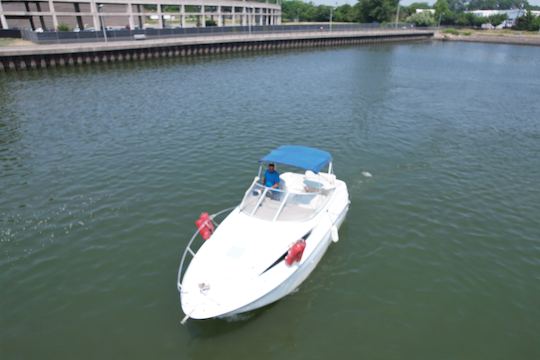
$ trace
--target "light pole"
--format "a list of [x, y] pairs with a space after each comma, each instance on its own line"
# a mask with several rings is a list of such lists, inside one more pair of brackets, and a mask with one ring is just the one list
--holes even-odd
[[397, 9], [395, 23], [395, 27], [397, 30], [399, 18], [400, 7], [399, 0], [398, 0]]
[[248, 8], [249, 12], [248, 10], [248, 26], [249, 34], [250, 36], [252, 31], [251, 29], [252, 13], [251, 15], [253, 8]]
[[330, 9], [329, 30], [331, 33], [332, 31], [332, 25], [333, 9], [333, 5]]
[[104, 6], [103, 4], [99, 4], [98, 7], [98, 11], [100, 14], [100, 18], [102, 30], [105, 42], [108, 42], [108, 40], [105, 27], [104, 19], [102, 15], [101, 16], [102, 10]]
[[[330, 9], [330, 16], [329, 31], [332, 32], [333, 15], [334, 7], [334, 6], [331, 6]], [[336, 10], [337, 8], [337, 2], [335, 2], [335, 4]]]

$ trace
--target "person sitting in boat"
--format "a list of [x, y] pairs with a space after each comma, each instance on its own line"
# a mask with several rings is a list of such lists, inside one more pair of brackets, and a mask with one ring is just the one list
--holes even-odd
[[[279, 188], [280, 182], [280, 176], [279, 171], [275, 170], [275, 166], [273, 163], [269, 163], [268, 168], [265, 172], [263, 179], [263, 183], [266, 187], [270, 188], [275, 189]], [[278, 192], [270, 191], [268, 193], [270, 197], [274, 198], [278, 196]]]
[[263, 182], [266, 187], [273, 188], [278, 188], [279, 186], [280, 180], [280, 176], [279, 171], [275, 170], [275, 166], [273, 163], [269, 163], [271, 164], [268, 164], [268, 168], [265, 172], [263, 179]]

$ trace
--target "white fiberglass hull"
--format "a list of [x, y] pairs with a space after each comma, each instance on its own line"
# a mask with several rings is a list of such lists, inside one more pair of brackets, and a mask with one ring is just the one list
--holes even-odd
[[[310, 257], [286, 280], [280, 285], [259, 299], [243, 307], [223, 315], [220, 317], [228, 317], [255, 310], [277, 301], [293, 292], [296, 289], [303, 283], [319, 263], [332, 241], [331, 229]], [[340, 217], [339, 223], [335, 224], [338, 230], [345, 218], [348, 206]]]
[[[220, 225], [210, 239], [206, 241], [193, 258], [183, 278], [178, 278], [183, 312], [190, 318], [201, 319], [230, 316], [254, 310], [276, 301], [293, 292], [309, 276], [321, 259], [332, 241], [337, 241], [337, 230], [345, 219], [349, 205], [348, 191], [344, 182], [336, 180], [336, 188], [330, 200], [315, 216], [304, 221], [267, 221], [248, 216], [236, 208]], [[301, 261], [288, 266], [283, 259], [291, 244], [301, 238], [306, 239], [306, 246]]]

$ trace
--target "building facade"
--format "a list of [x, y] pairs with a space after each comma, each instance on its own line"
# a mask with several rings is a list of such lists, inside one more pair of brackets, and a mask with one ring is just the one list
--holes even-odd
[[[476, 16], [483, 17], [488, 17], [496, 15], [506, 15], [508, 19], [504, 21], [501, 27], [510, 27], [515, 25], [517, 19], [522, 16], [526, 15], [527, 10], [521, 9], [512, 9], [508, 10], [476, 10], [466, 11], [466, 13], [471, 13]], [[540, 11], [531, 11], [532, 15], [536, 16], [540, 16]]]
[[281, 6], [279, 0], [254, 1], [204, 0], [52, 0], [0, 0], [0, 29], [29, 29], [37, 31], [45, 31], [52, 30], [97, 31], [103, 28], [114, 29], [124, 28], [131, 29], [189, 27], [221, 26], [281, 25]]

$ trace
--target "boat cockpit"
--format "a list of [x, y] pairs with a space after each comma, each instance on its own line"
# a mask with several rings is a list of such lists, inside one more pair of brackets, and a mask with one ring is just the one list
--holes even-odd
[[[303, 221], [312, 218], [327, 204], [336, 187], [336, 178], [332, 171], [332, 158], [330, 154], [324, 151], [308, 147], [291, 145], [284, 145], [272, 151], [260, 160], [259, 173], [246, 193], [240, 205], [240, 211], [250, 216], [269, 221]], [[274, 163], [280, 164], [302, 169], [304, 173], [288, 172], [281, 174], [278, 188], [269, 188], [260, 182], [263, 168], [263, 164], [272, 164]], [[326, 173], [320, 172], [324, 167], [328, 167]]]
[[280, 187], [275, 189], [267, 187], [260, 183], [260, 177], [256, 177], [245, 195], [240, 207], [240, 211], [246, 214], [260, 219], [272, 221], [301, 221], [309, 219], [314, 216], [325, 206], [329, 199], [335, 188], [335, 175], [330, 173], [320, 173], [316, 174], [308, 169], [304, 174], [289, 172], [284, 173], [280, 177]]

